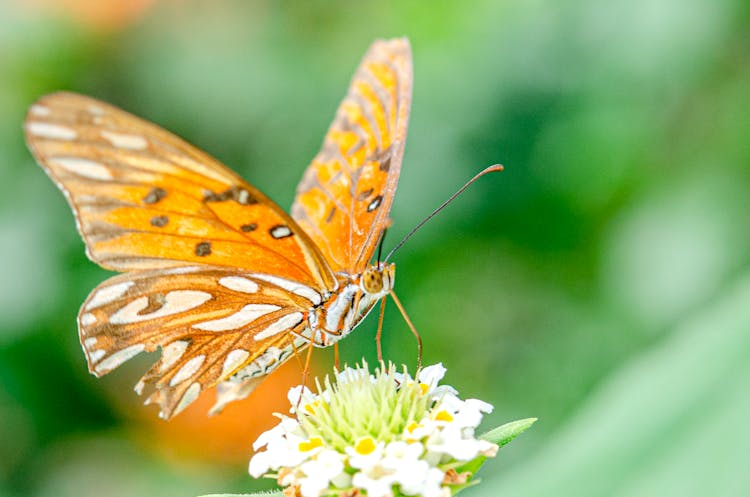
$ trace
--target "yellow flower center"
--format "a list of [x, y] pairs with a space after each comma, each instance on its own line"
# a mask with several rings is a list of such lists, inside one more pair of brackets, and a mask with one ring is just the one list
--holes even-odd
[[318, 447], [323, 447], [323, 440], [319, 437], [312, 437], [310, 440], [299, 443], [298, 448], [300, 452], [307, 452], [312, 450]]
[[359, 440], [356, 444], [354, 448], [357, 453], [363, 455], [367, 455], [372, 453], [376, 449], [376, 445], [374, 440], [370, 437], [366, 437]]
[[445, 410], [438, 411], [435, 415], [434, 419], [437, 421], [442, 421], [449, 422], [453, 421], [453, 417], [450, 413]]

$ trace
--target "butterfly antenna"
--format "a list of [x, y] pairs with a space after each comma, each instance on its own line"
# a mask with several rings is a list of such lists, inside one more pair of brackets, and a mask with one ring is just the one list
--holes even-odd
[[387, 262], [394, 253], [425, 224], [456, 198], [465, 190], [478, 179], [486, 174], [493, 172], [498, 172], [504, 170], [503, 166], [499, 164], [491, 165], [477, 174], [472, 178], [431, 213], [415, 226], [387, 255], [383, 262]]

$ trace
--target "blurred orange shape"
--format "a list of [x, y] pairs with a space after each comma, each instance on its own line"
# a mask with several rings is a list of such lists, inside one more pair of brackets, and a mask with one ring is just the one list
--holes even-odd
[[[261, 383], [248, 398], [232, 403], [219, 414], [207, 418], [206, 413], [215, 402], [211, 395], [203, 395], [179, 415], [166, 422], [158, 418], [150, 408], [129, 411], [129, 414], [137, 414], [142, 425], [138, 426], [136, 436], [144, 436], [143, 443], [166, 458], [178, 462], [188, 460], [203, 460], [236, 465], [238, 461], [248, 461], [252, 451], [252, 444], [258, 436], [278, 423], [272, 412], [288, 414], [290, 405], [286, 394], [291, 387], [299, 384], [301, 380], [300, 364], [296, 361], [290, 361], [282, 366]], [[315, 377], [316, 371], [312, 370], [309, 377]]]
[[98, 31], [115, 31], [123, 28], [138, 20], [155, 2], [154, 0], [32, 0], [27, 2], [18, 1], [19, 5], [33, 11], [41, 12], [45, 15], [61, 16], [71, 20], [76, 23]]

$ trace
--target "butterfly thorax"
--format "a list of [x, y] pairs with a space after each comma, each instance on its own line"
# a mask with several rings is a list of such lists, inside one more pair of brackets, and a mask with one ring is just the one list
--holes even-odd
[[317, 347], [324, 347], [329, 346], [343, 338], [356, 327], [359, 322], [371, 311], [375, 304], [393, 288], [395, 276], [395, 265], [391, 263], [370, 265], [362, 274], [352, 275], [346, 272], [337, 273], [339, 284], [338, 288], [330, 294], [329, 298], [311, 310], [309, 319], [310, 327], [306, 334], [308, 339]]

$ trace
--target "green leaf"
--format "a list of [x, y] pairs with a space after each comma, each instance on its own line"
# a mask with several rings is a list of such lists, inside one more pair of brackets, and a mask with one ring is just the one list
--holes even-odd
[[500, 426], [480, 436], [481, 439], [494, 443], [501, 447], [507, 444], [516, 437], [525, 431], [535, 423], [538, 418], [528, 418], [524, 419], [513, 421]]
[[[501, 447], [508, 444], [513, 439], [533, 425], [537, 420], [537, 418], [527, 418], [507, 423], [489, 431], [478, 438], [494, 443]], [[485, 456], [479, 456], [474, 459], [460, 466], [455, 468], [458, 473], [469, 472], [473, 477], [487, 459]]]

